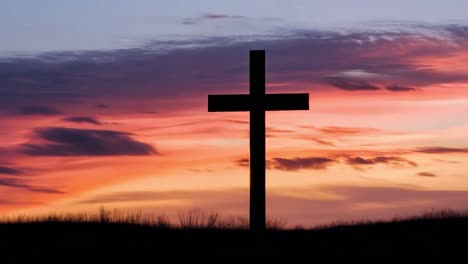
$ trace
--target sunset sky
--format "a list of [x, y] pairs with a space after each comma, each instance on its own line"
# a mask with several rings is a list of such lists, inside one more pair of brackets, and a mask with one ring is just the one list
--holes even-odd
[[326, 1], [312, 0], [237, 0], [229, 1], [207, 0], [187, 1], [121, 0], [1, 0], [0, 6], [0, 215], [95, 211], [99, 208], [129, 208], [173, 216], [190, 208], [199, 208], [226, 216], [248, 216], [249, 158], [248, 113], [207, 113], [207, 94], [248, 93], [249, 49], [266, 49], [267, 93], [298, 92], [310, 94], [310, 111], [267, 112], [267, 216], [287, 218], [290, 224], [309, 226], [341, 220], [386, 219], [441, 208], [468, 209], [468, 4], [465, 0]]

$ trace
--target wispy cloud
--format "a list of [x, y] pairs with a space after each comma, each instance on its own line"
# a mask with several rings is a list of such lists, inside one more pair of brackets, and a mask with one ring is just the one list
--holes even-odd
[[379, 86], [372, 84], [368, 81], [359, 79], [354, 79], [339, 77], [327, 77], [327, 82], [333, 86], [342, 90], [349, 91], [373, 91], [380, 90]]
[[45, 106], [25, 106], [21, 108], [15, 113], [18, 115], [26, 115], [24, 116], [31, 115], [46, 115], [44, 116], [59, 115], [63, 113], [59, 110], [53, 107]]
[[355, 135], [363, 135], [374, 134], [382, 131], [379, 131], [381, 130], [375, 128], [357, 127], [347, 127], [331, 126], [328, 126], [324, 127], [316, 128], [314, 127], [313, 129], [320, 132], [325, 134], [329, 134], [338, 136]]
[[393, 156], [380, 156], [369, 158], [365, 158], [357, 156], [348, 156], [344, 159], [346, 159], [346, 163], [360, 170], [363, 166], [367, 166], [379, 164], [386, 164], [397, 167], [408, 166], [416, 167], [417, 163], [401, 157]]
[[[60, 103], [76, 100], [96, 100], [93, 104], [101, 108], [107, 106], [97, 102], [113, 102], [118, 99], [134, 100], [140, 102], [142, 98], [180, 98], [181, 93], [186, 97], [203, 95], [215, 91], [221, 94], [220, 87], [227, 92], [240, 91], [239, 83], [245, 82], [248, 67], [245, 50], [257, 47], [268, 47], [268, 52], [276, 58], [269, 63], [269, 81], [276, 83], [298, 82], [320, 84], [317, 89], [337, 88], [348, 91], [364, 91], [379, 92], [383, 91], [410, 92], [410, 88], [424, 90], [426, 86], [464, 82], [468, 81], [468, 75], [458, 68], [440, 70], [432, 64], [431, 58], [465, 53], [463, 34], [465, 27], [450, 25], [433, 29], [448, 34], [436, 38], [411, 32], [375, 32], [343, 33], [328, 31], [292, 31], [287, 35], [265, 38], [217, 37], [201, 39], [170, 41], [155, 41], [138, 48], [103, 51], [49, 53], [26, 59], [19, 57], [0, 61], [0, 96], [0, 112], [17, 112], [18, 105], [47, 106], [56, 110], [29, 107], [19, 111], [25, 114], [59, 114]], [[202, 16], [202, 20], [232, 19], [236, 16], [214, 14]], [[185, 104], [170, 104], [174, 108], [188, 107]], [[112, 111], [125, 111], [125, 109], [114, 107]], [[158, 110], [173, 109], [165, 105]], [[286, 92], [295, 86], [283, 87]], [[427, 61], [426, 65], [422, 65], [417, 61]], [[454, 62], [461, 59], [453, 57]]]
[[[321, 170], [326, 169], [334, 165], [342, 163], [352, 166], [355, 169], [362, 170], [369, 167], [380, 164], [388, 165], [396, 168], [417, 167], [417, 163], [402, 157], [396, 156], [375, 156], [367, 157], [355, 156], [344, 153], [335, 155], [332, 157], [304, 157], [286, 158], [276, 157], [266, 161], [266, 165], [267, 169], [272, 169], [288, 171], [308, 170], [306, 169], [315, 170]], [[249, 167], [249, 160], [245, 158], [234, 161], [239, 167]]]
[[71, 116], [73, 117], [69, 117], [62, 119], [67, 122], [78, 123], [87, 123], [95, 125], [102, 125], [103, 123], [96, 118], [95, 117], [83, 116]]
[[[457, 205], [462, 204], [462, 201], [468, 201], [468, 191], [432, 190], [434, 191], [407, 186], [405, 187], [395, 186], [390, 186], [386, 187], [382, 186], [369, 187], [361, 186], [335, 185], [337, 186], [319, 186], [290, 189], [287, 190], [296, 193], [303, 193], [310, 194], [317, 191], [324, 193], [329, 193], [343, 198], [332, 201], [339, 202], [344, 202], [350, 211], [356, 209], [352, 206], [370, 202], [378, 203], [399, 204], [403, 201], [410, 203], [414, 202], [417, 209], [418, 202], [422, 201], [433, 200], [435, 205], [439, 202], [444, 202], [442, 206], [448, 206], [453, 199], [458, 200]], [[205, 201], [203, 202], [227, 200], [224, 197], [247, 197], [248, 189], [227, 189], [229, 190], [217, 191], [208, 190], [194, 191], [139, 191], [117, 192], [98, 195], [90, 199], [83, 200], [79, 203], [101, 203], [128, 202], [155, 201], [172, 200], [176, 199], [194, 201]], [[281, 190], [272, 189], [270, 194], [272, 200], [285, 202], [290, 201], [290, 197], [282, 194]], [[327, 205], [330, 201], [322, 198], [318, 199], [312, 195], [302, 195], [300, 199], [304, 199], [310, 203], [321, 202]], [[298, 206], [303, 205], [301, 201], [296, 201]], [[307, 206], [299, 209], [304, 210]], [[285, 207], [286, 210], [293, 208]], [[375, 208], [370, 209], [375, 211]]]
[[186, 18], [181, 21], [181, 24], [188, 25], [198, 24], [207, 21], [214, 20], [233, 19], [238, 19], [245, 18], [242, 16], [231, 15], [219, 14], [206, 14], [196, 17], [194, 17]]
[[[235, 161], [236, 165], [242, 167], [249, 167], [250, 165], [250, 160], [247, 158], [243, 158]], [[266, 160], [265, 165], [267, 170], [273, 169], [273, 166], [275, 162], [271, 160]]]
[[104, 109], [109, 108], [109, 105], [104, 104], [100, 103], [101, 104], [96, 104], [95, 107], [98, 108]]
[[322, 145], [335, 147], [336, 146], [333, 142], [321, 139], [314, 137], [309, 137], [311, 138], [306, 138], [313, 141], [317, 143]]
[[0, 178], [0, 186], [23, 189], [33, 192], [43, 193], [56, 194], [63, 194], [64, 192], [57, 189], [41, 187], [33, 186], [26, 183], [24, 179], [12, 178]]
[[455, 148], [447, 147], [433, 146], [429, 146], [427, 147], [421, 147], [414, 150], [416, 152], [424, 153], [429, 154], [437, 154], [456, 153], [468, 153], [468, 148]]
[[404, 92], [413, 91], [417, 91], [420, 90], [412, 87], [401, 86], [397, 85], [391, 85], [386, 87], [386, 88], [388, 91], [397, 92]]
[[0, 174], [15, 175], [21, 175], [23, 174], [23, 170], [22, 172], [21, 170], [9, 167], [0, 166]]
[[[120, 114], [131, 120], [130, 113], [137, 113], [141, 119], [129, 121], [129, 127], [138, 123], [133, 131], [142, 131], [139, 126], [148, 120], [139, 113], [150, 110], [157, 113], [150, 118], [168, 117], [179, 110], [204, 106], [207, 93], [244, 92], [248, 89], [244, 84], [249, 71], [247, 50], [266, 47], [269, 60], [268, 79], [270, 83], [292, 83], [281, 87], [282, 92], [291, 92], [295, 89], [311, 89], [318, 94], [354, 96], [366, 92], [366, 96], [388, 96], [393, 98], [405, 96], [426, 96], [433, 90], [425, 87], [468, 82], [468, 77], [463, 62], [466, 55], [466, 28], [446, 26], [443, 36], [432, 37], [413, 32], [357, 32], [290, 31], [286, 34], [268, 37], [235, 37], [204, 38], [176, 41], [156, 41], [135, 48], [106, 51], [60, 52], [44, 54], [27, 58], [21, 57], [0, 60], [0, 120], [11, 120], [6, 126], [19, 135], [12, 142], [21, 142], [22, 134], [33, 126], [47, 127], [32, 131], [33, 136], [20, 150], [30, 156], [85, 156], [148, 155], [157, 154], [157, 150], [138, 136], [120, 131], [90, 130], [71, 128], [52, 128], [49, 119], [45, 123], [34, 122], [17, 130], [19, 116], [5, 117], [23, 111], [23, 115], [56, 115], [62, 112], [75, 119], [66, 122], [89, 124], [102, 123], [108, 115]], [[327, 156], [340, 151], [337, 147], [320, 154], [289, 154], [283, 157], [279, 154], [269, 161], [269, 168], [287, 171], [323, 170], [339, 164], [340, 168], [351, 166], [365, 168], [375, 166], [390, 166], [414, 169], [409, 160], [397, 153], [369, 153], [364, 150], [353, 152], [351, 165], [344, 157]], [[393, 140], [374, 128], [324, 126], [308, 132], [314, 142], [306, 142], [299, 148], [317, 147], [315, 143], [325, 146], [354, 147], [366, 139], [373, 140], [375, 133], [384, 143]], [[186, 141], [188, 145], [200, 139], [186, 137], [187, 132], [196, 137], [197, 126], [184, 126], [162, 134], [176, 133], [171, 139], [183, 133], [183, 138], [177, 138], [178, 150]], [[413, 155], [444, 153], [468, 153], [464, 148], [425, 147], [411, 151]], [[191, 119], [162, 119], [155, 126], [170, 127], [177, 123], [190, 123]], [[204, 21], [232, 22], [224, 15], [205, 16]], [[321, 126], [331, 124], [326, 114], [309, 121]], [[341, 125], [357, 122], [356, 127], [365, 123], [361, 120], [349, 119], [335, 123]], [[87, 100], [84, 109], [68, 103], [76, 100]], [[462, 62], [456, 67], [439, 65], [438, 57], [451, 64]], [[389, 127], [385, 120], [377, 120], [376, 126]], [[220, 130], [208, 128], [202, 133], [217, 134]], [[28, 156], [23, 159], [41, 162], [42, 158]], [[23, 105], [51, 108], [19, 109]], [[14, 179], [14, 172], [3, 169], [5, 175]], [[220, 126], [234, 125], [246, 121], [233, 121], [231, 125], [225, 121]], [[248, 166], [248, 159], [238, 161], [239, 166]], [[318, 109], [328, 101], [316, 100]], [[357, 142], [342, 138], [360, 136]], [[429, 159], [436, 156], [423, 155], [419, 160]], [[164, 143], [169, 149], [175, 139]], [[324, 77], [333, 75], [340, 77], [331, 80]], [[419, 88], [423, 93], [410, 93]], [[57, 122], [65, 116], [54, 118]], [[242, 118], [234, 115], [230, 119]], [[368, 149], [378, 149], [375, 145]], [[16, 182], [9, 180], [10, 186]], [[350, 99], [347, 104], [356, 102]]]
[[[422, 189], [410, 186], [377, 186], [371, 187], [343, 185], [335, 186], [306, 186], [302, 188], [282, 189], [275, 189], [269, 190], [269, 211], [282, 215], [288, 215], [291, 224], [298, 223], [309, 225], [329, 223], [338, 219], [342, 220], [377, 219], [390, 218], [394, 217], [396, 212], [403, 216], [426, 210], [452, 208], [463, 208], [468, 201], [468, 191], [442, 190], [432, 190]], [[247, 211], [248, 189], [226, 189], [221, 191], [202, 190], [170, 191], [139, 191], [117, 192], [102, 194], [78, 201], [82, 204], [109, 204], [125, 202], [148, 202], [181, 201], [185, 202], [173, 209], [174, 213], [183, 208], [189, 208], [195, 204], [200, 207], [209, 210], [223, 208], [223, 212], [237, 210], [236, 213], [241, 214]], [[317, 193], [328, 194], [332, 197], [340, 197], [340, 199], [326, 199], [313, 195]], [[370, 203], [382, 206], [365, 206]]]
[[242, 159], [236, 160], [236, 164], [241, 167], [249, 167], [249, 159], [244, 158]]
[[421, 172], [417, 173], [417, 176], [428, 177], [436, 177], [437, 175], [433, 173], [429, 172]]
[[273, 169], [289, 171], [295, 171], [303, 169], [324, 170], [338, 161], [329, 158], [323, 157], [309, 157], [301, 158], [295, 157], [297, 158], [273, 158], [271, 161]]

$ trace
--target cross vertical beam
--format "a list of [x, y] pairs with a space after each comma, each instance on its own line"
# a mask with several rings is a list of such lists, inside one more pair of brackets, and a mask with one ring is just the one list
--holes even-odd
[[250, 226], [252, 230], [265, 230], [266, 226], [266, 207], [265, 182], [266, 152], [265, 143], [266, 139], [265, 130], [265, 111], [264, 107], [265, 101], [265, 50], [250, 50], [250, 92], [252, 105], [250, 112]]

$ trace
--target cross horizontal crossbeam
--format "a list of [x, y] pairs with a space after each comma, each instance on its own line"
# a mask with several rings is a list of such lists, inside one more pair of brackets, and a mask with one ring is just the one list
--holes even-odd
[[261, 98], [257, 97], [253, 97], [249, 94], [243, 94], [209, 95], [208, 98], [208, 112], [227, 112], [246, 111], [250, 111], [255, 107], [261, 110], [270, 111], [293, 110], [309, 110], [309, 94], [305, 93], [292, 93], [290, 94], [266, 94]]

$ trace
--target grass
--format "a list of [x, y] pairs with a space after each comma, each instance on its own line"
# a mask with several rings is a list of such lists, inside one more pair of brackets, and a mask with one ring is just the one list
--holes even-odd
[[[177, 222], [171, 222], [170, 218], [166, 215], [159, 215], [152, 213], [145, 213], [141, 210], [117, 210], [119, 209], [108, 210], [102, 207], [98, 213], [73, 213], [51, 214], [43, 216], [33, 216], [23, 215], [12, 217], [6, 217], [0, 220], [0, 224], [34, 224], [45, 223], [50, 224], [55, 223], [70, 224], [75, 223], [104, 224], [138, 225], [158, 229], [227, 229], [246, 230], [249, 226], [249, 220], [245, 217], [221, 217], [217, 212], [207, 212], [197, 208], [177, 213]], [[284, 218], [271, 218], [267, 220], [267, 228], [271, 230], [281, 230], [287, 228], [287, 220]]]
[[172, 260], [184, 258], [204, 259], [222, 256], [248, 256], [255, 255], [269, 258], [281, 256], [311, 259], [325, 257], [329, 259], [341, 257], [362, 259], [366, 258], [380, 261], [383, 257], [392, 258], [409, 255], [421, 258], [437, 256], [468, 256], [468, 211], [456, 211], [450, 210], [432, 211], [409, 217], [383, 221], [338, 222], [310, 229], [300, 228], [288, 228], [284, 219], [269, 220], [269, 230], [263, 233], [249, 232], [246, 218], [224, 218], [215, 213], [208, 213], [195, 209], [179, 214], [176, 222], [172, 223], [168, 217], [145, 214], [140, 211], [102, 210], [95, 214], [72, 214], [52, 215], [41, 217], [23, 217], [4, 219], [0, 225], [0, 247], [3, 257], [0, 257], [0, 263], [37, 260], [58, 260], [65, 262], [80, 260], [85, 261], [103, 259], [107, 262], [113, 260], [128, 260], [134, 262], [149, 258], [155, 261], [161, 261], [169, 256]]

